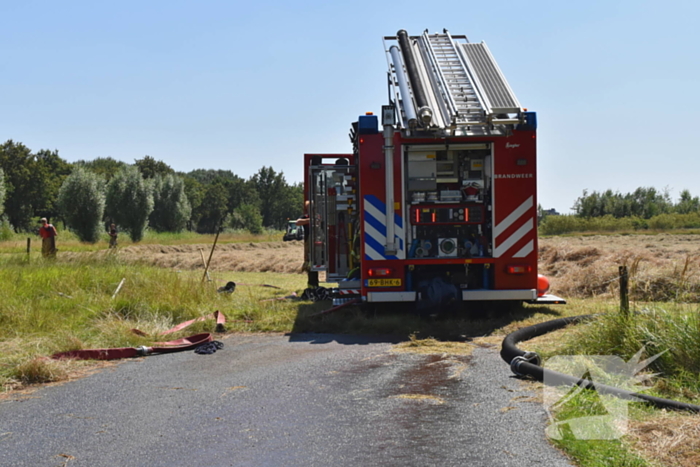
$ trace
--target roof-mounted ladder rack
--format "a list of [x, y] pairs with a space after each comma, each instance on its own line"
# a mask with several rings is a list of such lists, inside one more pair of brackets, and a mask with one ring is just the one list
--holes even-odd
[[[391, 83], [403, 127], [413, 131], [443, 131], [453, 134], [501, 133], [504, 129], [502, 125], [518, 124], [522, 119], [522, 109], [485, 43], [470, 43], [465, 36], [453, 36], [447, 31], [431, 34], [427, 30], [420, 36], [410, 36], [410, 47], [415, 58], [414, 78], [409, 79], [396, 45], [385, 47], [389, 64]], [[428, 123], [420, 124], [414, 115], [417, 110], [415, 90], [422, 87], [433, 117]], [[385, 41], [399, 41], [397, 36], [384, 37]], [[398, 32], [407, 37], [404, 30]], [[405, 50], [400, 53], [412, 55]], [[410, 82], [415, 78], [417, 83]]]
[[468, 74], [469, 69], [459, 52], [455, 43], [449, 33], [439, 34], [429, 34], [426, 30], [422, 37], [425, 52], [430, 63], [433, 74], [443, 89], [442, 96], [451, 114], [448, 120], [453, 123], [471, 125], [485, 123], [486, 107], [481, 97], [472, 83], [474, 79]]

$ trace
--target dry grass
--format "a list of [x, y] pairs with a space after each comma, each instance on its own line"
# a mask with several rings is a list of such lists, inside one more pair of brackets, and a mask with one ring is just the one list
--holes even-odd
[[19, 365], [16, 369], [17, 379], [24, 384], [37, 384], [55, 382], [64, 380], [68, 378], [68, 373], [65, 366], [54, 360], [46, 358], [34, 358]]
[[18, 364], [18, 377], [4, 381], [0, 388], [0, 402], [4, 400], [21, 400], [36, 397], [32, 395], [39, 387], [59, 385], [70, 381], [88, 376], [96, 372], [118, 365], [121, 361], [90, 361], [68, 360], [52, 360], [45, 357], [36, 357]]
[[[568, 298], [586, 298], [597, 296], [604, 298], [616, 298], [618, 291], [618, 267], [626, 264], [630, 273], [630, 285], [631, 299], [642, 301], [665, 301], [669, 300], [700, 301], [700, 254], [697, 247], [700, 237], [696, 235], [657, 234], [653, 235], [602, 235], [540, 238], [540, 272], [550, 278], [552, 292]], [[266, 242], [226, 243], [220, 239], [212, 257], [211, 272], [271, 272], [301, 274], [303, 242]], [[127, 246], [118, 250], [118, 257], [127, 261], [139, 261], [150, 265], [177, 270], [202, 270], [202, 254], [207, 260], [212, 244], [194, 244], [166, 245], [143, 244]], [[77, 260], [87, 254], [99, 256], [108, 254], [107, 249], [94, 252], [64, 252], [60, 258], [66, 261]]]
[[529, 350], [536, 349], [546, 349], [546, 353], [549, 355], [560, 355], [565, 354], [565, 350], [567, 345], [567, 339], [564, 338], [571, 332], [571, 328], [565, 328], [545, 334], [526, 341], [519, 345], [521, 347]]
[[439, 341], [433, 338], [421, 339], [417, 339], [415, 335], [411, 335], [409, 341], [398, 343], [391, 348], [393, 352], [412, 353], [424, 355], [455, 355], [466, 356], [471, 355], [475, 347], [473, 344], [467, 342]]
[[618, 268], [623, 265], [627, 266], [630, 274], [630, 296], [632, 300], [647, 301], [700, 301], [700, 254], [697, 247], [700, 237], [693, 235], [658, 234], [654, 235], [600, 235], [540, 238], [540, 272], [550, 278], [553, 292], [568, 298], [585, 298], [595, 296], [616, 298], [619, 290]]
[[[239, 272], [256, 272], [301, 273], [303, 258], [303, 242], [283, 242], [249, 243], [218, 243], [212, 256], [209, 271], [214, 272], [230, 271]], [[122, 260], [139, 262], [158, 267], [179, 270], [203, 270], [202, 256], [208, 261], [212, 245], [202, 244], [184, 244], [180, 245], [136, 245], [119, 248], [116, 253], [117, 257]], [[106, 249], [91, 253], [77, 252], [66, 252], [60, 255], [60, 260], [65, 261], [81, 260], [87, 254], [99, 257], [111, 254]]]
[[660, 463], [667, 466], [688, 467], [697, 467], [700, 463], [700, 421], [698, 415], [691, 415], [665, 414], [661, 417], [644, 421], [631, 421], [629, 435], [635, 450], [641, 453], [646, 458]]
[[426, 402], [438, 405], [441, 405], [445, 403], [445, 400], [439, 397], [433, 395], [421, 394], [402, 394], [395, 396], [391, 396], [392, 398], [403, 399], [418, 401]]

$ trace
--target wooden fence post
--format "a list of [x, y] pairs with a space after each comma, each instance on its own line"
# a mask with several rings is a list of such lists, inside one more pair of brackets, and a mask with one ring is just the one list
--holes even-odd
[[208, 271], [213, 254], [216, 245], [218, 240], [219, 235], [222, 229], [223, 228], [219, 228], [217, 231], [210, 253], [201, 282], [204, 282], [205, 278], [209, 277], [208, 276]]
[[205, 273], [208, 281], [211, 282], [211, 278], [208, 272], [208, 266], [206, 261], [204, 257], [203, 250], [202, 248], [199, 248], [200, 253], [203, 264], [203, 268], [204, 267], [206, 272]]
[[620, 266], [619, 269], [620, 293], [620, 310], [622, 314], [626, 316], [629, 315], [629, 306], [628, 283], [628, 271], [626, 266]]
[[31, 239], [29, 236], [27, 239], [27, 250], [26, 248], [27, 254], [27, 260], [29, 263], [30, 259], [31, 243]]

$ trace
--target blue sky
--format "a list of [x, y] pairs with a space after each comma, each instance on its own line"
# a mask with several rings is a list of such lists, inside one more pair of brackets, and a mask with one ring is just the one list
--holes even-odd
[[700, 1], [568, 1], [492, 2], [456, 1], [352, 2], [212, 1], [21, 1], [1, 0], [0, 64], [0, 139], [21, 142], [33, 150], [56, 149], [66, 161], [110, 157], [132, 163], [148, 154], [182, 172], [197, 169], [227, 169], [246, 179], [266, 165], [284, 173], [288, 182], [301, 181], [303, 152], [350, 152], [349, 124], [366, 111], [378, 112], [387, 99], [385, 58], [381, 38], [405, 28], [410, 34], [446, 29], [487, 43], [523, 107], [538, 112], [539, 203], [566, 213], [585, 189], [627, 192], [644, 185], [669, 190], [675, 200], [683, 188], [698, 196], [700, 103]]

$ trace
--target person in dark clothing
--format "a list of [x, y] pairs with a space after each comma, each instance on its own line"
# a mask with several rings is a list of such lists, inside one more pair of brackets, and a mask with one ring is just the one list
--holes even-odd
[[109, 233], [110, 238], [109, 243], [109, 248], [117, 248], [118, 232], [114, 223], [113, 225], [113, 222], [110, 226]]
[[318, 271], [311, 271], [310, 248], [310, 202], [306, 200], [304, 207], [304, 214], [296, 221], [296, 225], [301, 226], [304, 232], [304, 261], [303, 268], [307, 273], [307, 286], [315, 288], [320, 286], [319, 285]]

